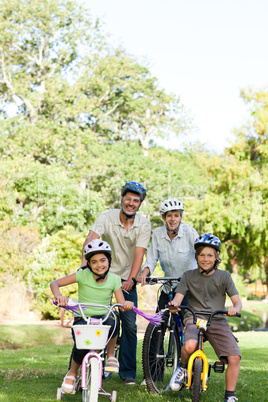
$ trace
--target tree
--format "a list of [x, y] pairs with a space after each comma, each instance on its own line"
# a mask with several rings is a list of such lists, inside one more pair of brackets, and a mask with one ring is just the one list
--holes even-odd
[[0, 205], [0, 215], [1, 219], [10, 219], [17, 225], [25, 225], [34, 224], [39, 227], [41, 235], [52, 234], [63, 228], [67, 225], [71, 225], [81, 232], [84, 230], [84, 225], [89, 225], [96, 217], [104, 207], [104, 203], [98, 193], [82, 187], [80, 181], [70, 176], [62, 167], [52, 166], [48, 166], [24, 158], [19, 161], [2, 161], [0, 165], [0, 180], [5, 184], [4, 192], [4, 196]]
[[225, 154], [221, 156], [214, 155], [210, 157], [206, 154], [198, 153], [198, 161], [207, 173], [208, 189], [201, 202], [195, 203], [200, 205], [197, 209], [203, 213], [196, 217], [196, 226], [201, 225], [204, 231], [212, 231], [220, 237], [224, 244], [225, 262], [229, 260], [240, 265], [242, 272], [249, 272], [257, 268], [261, 276], [266, 275], [266, 282], [268, 286], [268, 261], [267, 257], [268, 249], [268, 210], [267, 203], [268, 189], [267, 185], [268, 171], [267, 167], [268, 157], [267, 147], [268, 109], [268, 93], [264, 91], [243, 91], [242, 96], [251, 106], [251, 119], [249, 123], [236, 132], [236, 139], [230, 148], [226, 149]]
[[94, 99], [90, 113], [85, 113], [85, 122], [92, 130], [110, 141], [138, 139], [147, 155], [151, 138], [158, 136], [168, 138], [170, 133], [178, 134], [188, 129], [190, 124], [190, 119], [185, 116], [183, 106], [175, 96], [166, 94], [164, 90], [159, 89], [157, 79], [152, 76], [147, 68], [138, 64], [135, 60], [126, 55], [124, 51], [118, 51], [113, 55], [107, 56], [99, 59], [98, 63], [92, 68], [86, 69], [81, 79], [81, 86], [87, 98]]
[[[67, 226], [54, 235], [43, 238], [42, 242], [34, 251], [32, 257], [32, 261], [28, 266], [26, 282], [29, 290], [33, 294], [34, 303], [42, 314], [44, 318], [59, 317], [59, 311], [52, 304], [52, 294], [49, 285], [51, 281], [68, 275], [76, 271], [81, 266], [81, 253], [84, 236], [78, 233], [71, 226]], [[62, 293], [77, 300], [77, 285], [73, 284], [62, 290]]]
[[173, 95], [167, 95], [164, 90], [158, 89], [158, 83], [146, 67], [142, 66], [124, 52], [114, 49], [106, 43], [99, 21], [93, 21], [89, 12], [74, 1], [62, 0], [49, 0], [45, 2], [38, 0], [14, 0], [10, 2], [5, 0], [0, 3], [0, 110], [2, 114], [2, 124], [0, 130], [0, 148], [4, 157], [28, 157], [47, 165], [59, 163], [68, 168], [72, 167], [81, 168], [89, 153], [94, 153], [100, 141], [104, 142], [138, 139], [147, 152], [150, 140], [154, 135], [166, 136], [171, 132], [180, 133], [188, 127], [188, 120], [183, 114], [183, 107], [178, 99]]

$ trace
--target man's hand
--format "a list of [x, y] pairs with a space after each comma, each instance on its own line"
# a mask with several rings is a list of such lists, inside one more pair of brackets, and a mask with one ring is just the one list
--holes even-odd
[[127, 291], [131, 290], [134, 285], [134, 281], [131, 279], [126, 280], [128, 281], [123, 281], [122, 284], [122, 288]]

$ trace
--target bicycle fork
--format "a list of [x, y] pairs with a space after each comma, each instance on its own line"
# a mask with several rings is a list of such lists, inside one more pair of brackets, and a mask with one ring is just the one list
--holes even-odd
[[186, 385], [187, 389], [190, 389], [192, 383], [193, 367], [195, 359], [199, 359], [202, 360], [203, 364], [203, 368], [201, 376], [202, 386], [202, 391], [206, 391], [207, 387], [207, 383], [209, 376], [209, 365], [208, 360], [203, 350], [203, 333], [201, 329], [198, 335], [198, 348], [190, 357], [188, 361], [187, 372], [188, 370], [188, 380]]
[[99, 354], [93, 351], [88, 353], [87, 354], [82, 361], [81, 374], [81, 385], [82, 389], [86, 389], [87, 370], [88, 370], [87, 366], [89, 365], [89, 360], [92, 359], [97, 359], [99, 363], [98, 368], [99, 366], [99, 389], [101, 388], [102, 384], [102, 359]]

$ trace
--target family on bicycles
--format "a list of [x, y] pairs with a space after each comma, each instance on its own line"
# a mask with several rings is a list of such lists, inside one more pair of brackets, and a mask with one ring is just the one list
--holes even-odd
[[[122, 303], [120, 318], [122, 329], [118, 362], [114, 355], [117, 333], [116, 329], [107, 346], [107, 365], [117, 369], [123, 382], [128, 385], [135, 384], [136, 370], [137, 335], [136, 315], [132, 306], [137, 307], [137, 291], [132, 278], [138, 278], [142, 285], [146, 285], [146, 278], [152, 275], [158, 260], [165, 276], [182, 277], [180, 282], [174, 283], [174, 299], [170, 302], [167, 289], [163, 288], [158, 303], [157, 310], [163, 310], [169, 303], [170, 309], [182, 304], [186, 305], [189, 297], [189, 306], [197, 310], [201, 309], [211, 311], [216, 308], [224, 309], [226, 293], [231, 299], [233, 307], [228, 309], [228, 315], [234, 315], [240, 311], [242, 306], [235, 286], [229, 273], [217, 269], [220, 262], [220, 240], [210, 232], [200, 236], [194, 228], [181, 222], [185, 206], [174, 197], [161, 202], [160, 213], [166, 225], [154, 230], [144, 266], [141, 265], [150, 240], [151, 226], [149, 220], [137, 213], [146, 196], [146, 189], [139, 183], [132, 181], [125, 184], [121, 190], [121, 209], [113, 209], [101, 213], [92, 226], [83, 246], [82, 267], [75, 273], [51, 282], [51, 289], [59, 305], [63, 306], [67, 305], [67, 298], [60, 293], [60, 287], [77, 282], [79, 301], [105, 304], [109, 304], [113, 293], [118, 303]], [[234, 393], [239, 371], [241, 354], [225, 317], [215, 317], [208, 333], [208, 339], [219, 358], [227, 363], [225, 401], [232, 402], [237, 400]], [[173, 391], [179, 391], [186, 380], [186, 369], [189, 356], [196, 347], [196, 330], [191, 318], [186, 312], [184, 319], [185, 328], [184, 332], [185, 342], [182, 348], [181, 362], [171, 378], [170, 386]], [[74, 344], [69, 371], [63, 380], [62, 389], [67, 393], [72, 393], [76, 374], [86, 351], [78, 350]], [[88, 309], [85, 314], [101, 316], [105, 312]], [[85, 321], [80, 317], [75, 317], [74, 325]], [[113, 333], [115, 322], [108, 322]]]

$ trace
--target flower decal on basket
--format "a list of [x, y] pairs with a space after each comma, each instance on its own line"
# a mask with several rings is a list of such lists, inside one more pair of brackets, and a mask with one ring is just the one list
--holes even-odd
[[80, 330], [76, 330], [75, 334], [77, 335], [81, 335], [81, 331]]
[[100, 330], [96, 330], [96, 336], [101, 336], [101, 331]]
[[87, 346], [89, 346], [92, 342], [89, 340], [87, 339], [84, 341]]

